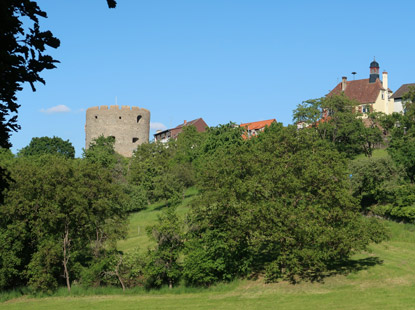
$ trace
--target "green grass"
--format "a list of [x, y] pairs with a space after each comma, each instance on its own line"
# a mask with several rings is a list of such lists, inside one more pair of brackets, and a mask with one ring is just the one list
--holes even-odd
[[[390, 156], [387, 151], [387, 149], [374, 149], [372, 155], [373, 158], [389, 158]], [[359, 154], [361, 155], [356, 156], [356, 159], [364, 158], [367, 157], [363, 154]]]
[[[322, 282], [302, 282], [295, 285], [288, 283], [264, 284], [263, 278], [255, 281], [241, 280], [226, 284], [220, 284], [206, 289], [181, 287], [148, 291], [138, 287], [124, 292], [118, 288], [83, 288], [74, 286], [70, 295], [63, 287], [51, 296], [41, 295], [30, 295], [26, 289], [24, 296], [18, 291], [0, 293], [0, 309], [57, 309], [61, 310], [76, 309], [193, 309], [296, 309], [415, 309], [415, 225], [386, 222], [391, 232], [390, 240], [370, 247], [370, 251], [353, 256], [353, 270], [346, 274], [338, 274], [327, 278]], [[134, 248], [137, 241], [149, 245], [149, 241], [140, 234], [136, 235], [137, 230], [133, 225], [150, 225], [147, 221], [154, 223], [163, 206], [153, 205], [147, 210], [131, 215], [129, 238], [121, 243], [126, 250]], [[178, 209], [180, 214], [185, 215], [189, 202], [197, 192], [189, 193], [185, 203]]]
[[[130, 215], [129, 224], [127, 238], [118, 242], [118, 248], [123, 251], [127, 252], [139, 247], [141, 251], [145, 251], [149, 247], [152, 245], [152, 241], [148, 237], [146, 231], [146, 227], [154, 225], [157, 221], [157, 217], [162, 211], [165, 207], [165, 203], [156, 203], [151, 205], [144, 210]], [[195, 188], [191, 188], [186, 191], [184, 200], [182, 204], [177, 208], [177, 212], [178, 216], [185, 216], [188, 209], [188, 205], [191, 201], [196, 196], [198, 192]]]

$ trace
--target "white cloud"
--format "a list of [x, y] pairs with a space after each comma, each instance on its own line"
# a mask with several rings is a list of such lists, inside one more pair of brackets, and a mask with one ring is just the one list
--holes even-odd
[[46, 109], [41, 108], [40, 112], [47, 114], [63, 113], [67, 113], [71, 111], [70, 108], [65, 105], [59, 105]]
[[164, 124], [157, 122], [150, 122], [150, 129], [153, 130], [160, 130], [162, 131], [167, 129], [167, 128]]

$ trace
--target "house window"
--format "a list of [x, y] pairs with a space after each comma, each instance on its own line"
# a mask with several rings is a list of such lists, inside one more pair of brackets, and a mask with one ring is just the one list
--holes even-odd
[[365, 113], [370, 113], [370, 106], [369, 105], [365, 105], [364, 107], [363, 105], [362, 112]]

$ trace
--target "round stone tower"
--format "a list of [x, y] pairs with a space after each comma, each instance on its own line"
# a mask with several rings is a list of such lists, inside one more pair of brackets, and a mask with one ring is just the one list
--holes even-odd
[[146, 109], [137, 107], [123, 106], [111, 105], [110, 107], [106, 106], [94, 107], [88, 108], [86, 112], [86, 120], [85, 129], [86, 135], [85, 148], [88, 148], [93, 139], [97, 138], [102, 135], [106, 137], [111, 136], [115, 137], [115, 151], [120, 154], [127, 157], [131, 157], [138, 145], [149, 142], [150, 116], [150, 111]]

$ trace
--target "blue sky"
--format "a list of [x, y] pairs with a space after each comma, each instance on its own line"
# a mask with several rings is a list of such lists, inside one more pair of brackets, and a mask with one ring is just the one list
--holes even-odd
[[78, 0], [64, 1], [38, 0], [39, 6], [49, 14], [41, 23], [44, 29], [50, 29], [61, 41], [61, 48], [48, 52], [61, 62], [57, 68], [43, 73], [47, 85], [37, 84], [37, 91], [33, 93], [28, 85], [18, 95], [20, 105], [18, 122], [23, 128], [11, 138], [14, 153], [28, 144], [33, 137], [57, 136], [71, 141], [80, 157], [85, 143], [85, 110], [91, 106], [115, 104], [116, 98], [118, 104], [144, 107], [151, 111], [152, 135], [156, 128], [173, 127], [185, 121], [201, 117], [211, 126], [230, 122], [242, 123], [274, 118], [286, 125], [292, 123], [292, 112], [301, 101], [323, 96], [339, 82], [344, 75], [353, 80], [351, 72], [357, 72], [356, 79], [369, 78], [369, 63], [376, 57], [381, 69], [389, 72], [389, 86], [394, 92], [401, 84], [415, 82], [413, 53], [415, 49], [413, 13], [415, 9], [415, 1], [317, 1], [215, 0], [118, 0], [117, 9], [108, 10], [105, 0]]

